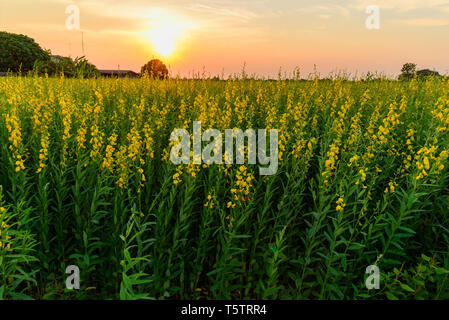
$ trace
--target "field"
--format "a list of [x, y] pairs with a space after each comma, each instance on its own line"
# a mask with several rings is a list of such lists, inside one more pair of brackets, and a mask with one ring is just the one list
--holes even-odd
[[[447, 78], [399, 82], [388, 80], [347, 81], [343, 79], [301, 81], [213, 80], [85, 79], [7, 77], [0, 80], [0, 299], [141, 299], [445, 299], [449, 299], [449, 82]], [[170, 134], [176, 128], [187, 128], [190, 133], [195, 120], [201, 121], [203, 129], [216, 128], [221, 131], [230, 128], [279, 129], [279, 167], [275, 175], [260, 176], [258, 165], [208, 165], [204, 164], [174, 165], [170, 160]], [[66, 290], [66, 268], [71, 264], [80, 268], [81, 290]], [[366, 289], [366, 267], [376, 265], [380, 271], [380, 289]]]

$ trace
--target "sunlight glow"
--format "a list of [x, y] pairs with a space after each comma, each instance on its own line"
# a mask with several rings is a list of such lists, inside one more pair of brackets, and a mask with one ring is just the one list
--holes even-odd
[[156, 28], [152, 32], [152, 40], [156, 51], [162, 55], [162, 56], [166, 57], [172, 54], [175, 49], [175, 45], [176, 41], [179, 36], [179, 34], [175, 27], [168, 26], [161, 26]]
[[178, 49], [179, 43], [185, 37], [188, 30], [192, 29], [192, 25], [172, 18], [173, 19], [164, 19], [164, 21], [158, 21], [153, 27], [149, 33], [149, 37], [152, 44], [154, 48], [158, 53], [164, 57], [167, 57], [173, 54], [176, 49]]

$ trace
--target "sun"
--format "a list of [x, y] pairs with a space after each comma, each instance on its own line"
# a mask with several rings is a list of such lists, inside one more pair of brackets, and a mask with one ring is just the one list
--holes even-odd
[[180, 33], [175, 26], [165, 25], [161, 25], [163, 26], [159, 26], [152, 30], [151, 35], [151, 39], [153, 43], [155, 50], [164, 57], [170, 56], [175, 50], [176, 46], [176, 41], [180, 38]]
[[173, 55], [185, 41], [189, 36], [189, 31], [194, 30], [196, 25], [179, 17], [170, 16], [172, 17], [166, 17], [160, 20], [151, 22], [151, 26], [146, 35], [154, 50], [164, 57], [168, 57]]

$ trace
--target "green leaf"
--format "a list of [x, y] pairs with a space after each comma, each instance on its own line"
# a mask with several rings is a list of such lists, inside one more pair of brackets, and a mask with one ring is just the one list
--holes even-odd
[[386, 295], [389, 300], [398, 300], [398, 298], [396, 296], [389, 292], [387, 292]]
[[430, 261], [430, 257], [425, 256], [427, 255], [421, 254], [422, 259], [426, 261], [427, 262], [429, 262]]
[[401, 283], [400, 285], [402, 289], [407, 291], [409, 292], [413, 292], [413, 293], [416, 291], [409, 286], [405, 284]]

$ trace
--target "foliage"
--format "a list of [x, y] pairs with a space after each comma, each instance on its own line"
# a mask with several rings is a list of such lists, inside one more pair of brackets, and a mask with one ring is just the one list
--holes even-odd
[[34, 73], [38, 75], [42, 75], [46, 74], [50, 76], [58, 75], [64, 74], [65, 77], [90, 78], [97, 77], [100, 75], [98, 70], [93, 64], [89, 63], [85, 57], [78, 57], [74, 60], [69, 57], [63, 57], [57, 60], [41, 61], [35, 63], [34, 68]]
[[141, 74], [143, 75], [147, 75], [154, 78], [159, 79], [164, 79], [168, 77], [168, 70], [164, 63], [161, 60], [157, 59], [152, 59], [154, 60], [151, 60], [141, 68]]
[[416, 64], [412, 63], [407, 63], [405, 64], [404, 64], [401, 70], [403, 78], [412, 78], [416, 71]]
[[49, 53], [41, 48], [34, 40], [24, 35], [22, 35], [4, 32], [0, 32], [0, 72], [27, 72], [33, 69], [34, 62], [47, 62], [51, 59]]
[[417, 76], [422, 78], [431, 77], [441, 77], [439, 73], [437, 71], [433, 71], [429, 69], [421, 69], [423, 70], [418, 70], [416, 73]]

